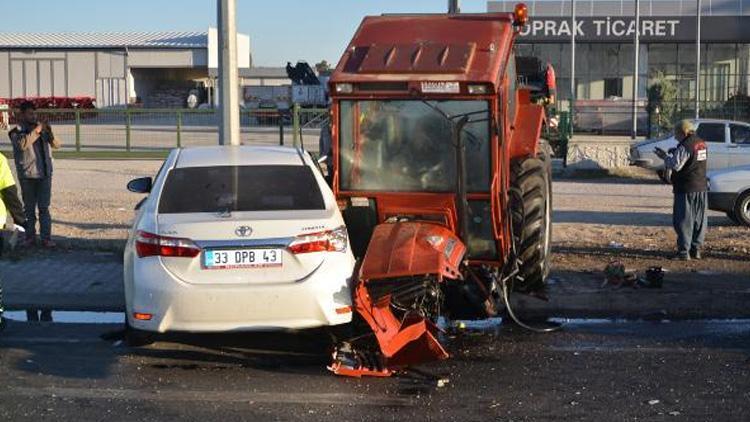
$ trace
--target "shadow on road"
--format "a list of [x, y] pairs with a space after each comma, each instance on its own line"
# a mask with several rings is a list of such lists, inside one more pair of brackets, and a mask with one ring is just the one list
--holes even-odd
[[62, 225], [74, 227], [83, 230], [98, 230], [125, 229], [129, 229], [131, 225], [125, 224], [96, 223], [94, 222], [79, 222], [68, 221], [53, 219], [53, 225]]
[[291, 332], [243, 333], [219, 334], [172, 334], [160, 336], [157, 343], [150, 346], [124, 348], [122, 353], [131, 356], [147, 357], [151, 361], [150, 366], [157, 369], [179, 368], [189, 370], [209, 366], [214, 369], [220, 368], [227, 369], [233, 367], [249, 368], [266, 371], [303, 374], [325, 374], [333, 344], [329, 334], [324, 330], [304, 330]]

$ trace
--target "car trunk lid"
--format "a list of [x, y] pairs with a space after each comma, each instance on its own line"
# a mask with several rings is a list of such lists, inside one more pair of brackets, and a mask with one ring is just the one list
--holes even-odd
[[[324, 261], [326, 252], [292, 254], [287, 247], [300, 235], [332, 229], [332, 210], [299, 210], [295, 211], [281, 211], [237, 212], [230, 215], [221, 215], [213, 213], [170, 214], [158, 216], [158, 235], [190, 239], [201, 249], [201, 253], [192, 258], [178, 257], [161, 257], [164, 267], [182, 281], [192, 284], [271, 284], [299, 282], [311, 275]], [[279, 254], [280, 262], [276, 256], [267, 263], [259, 256], [254, 266], [233, 267], [207, 266], [206, 255], [217, 252], [237, 253], [241, 251], [259, 253]]]

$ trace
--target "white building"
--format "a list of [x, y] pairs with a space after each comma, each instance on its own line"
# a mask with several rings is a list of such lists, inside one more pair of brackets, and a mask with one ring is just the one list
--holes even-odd
[[[59, 96], [64, 97], [84, 96], [96, 98], [98, 107], [122, 106], [138, 103], [145, 107], [182, 107], [190, 89], [199, 87], [207, 101], [211, 99], [215, 78], [217, 74], [218, 52], [215, 28], [204, 32], [81, 33], [38, 34], [34, 33], [0, 33], [0, 98]], [[252, 75], [249, 36], [238, 34], [238, 53], [240, 75]]]

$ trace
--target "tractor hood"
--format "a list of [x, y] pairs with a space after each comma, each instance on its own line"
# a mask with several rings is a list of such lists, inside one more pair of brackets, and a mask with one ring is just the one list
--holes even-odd
[[364, 281], [418, 275], [434, 274], [445, 277], [460, 278], [458, 267], [464, 256], [466, 248], [462, 241], [452, 232], [443, 226], [437, 224], [422, 222], [399, 222], [381, 224], [375, 228], [362, 264], [360, 279]]

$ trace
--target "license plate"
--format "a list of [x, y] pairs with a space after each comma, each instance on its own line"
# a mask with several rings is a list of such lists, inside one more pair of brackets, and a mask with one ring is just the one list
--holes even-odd
[[225, 269], [246, 268], [273, 267], [282, 266], [282, 249], [221, 249], [219, 250], [205, 250], [203, 257], [203, 267], [206, 269]]

